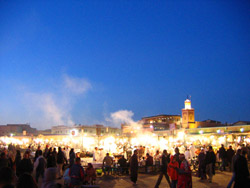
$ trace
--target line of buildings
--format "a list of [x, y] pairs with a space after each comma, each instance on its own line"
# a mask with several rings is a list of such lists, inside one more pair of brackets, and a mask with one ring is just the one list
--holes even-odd
[[188, 135], [205, 135], [209, 134], [220, 135], [226, 135], [230, 134], [236, 136], [231, 138], [231, 141], [238, 140], [237, 136], [240, 136], [242, 140], [247, 139], [250, 141], [250, 122], [248, 121], [239, 121], [232, 124], [224, 124], [218, 121], [212, 120], [199, 121], [195, 121], [195, 110], [191, 106], [191, 99], [186, 99], [184, 103], [184, 107], [182, 110], [182, 115], [168, 115], [164, 114], [153, 116], [148, 117], [144, 117], [135, 124], [137, 125], [121, 124], [121, 128], [107, 127], [100, 125], [82, 125], [68, 126], [62, 125], [54, 126], [50, 129], [41, 131], [31, 128], [29, 124], [14, 124], [0, 125], [0, 136], [28, 136], [51, 135], [90, 136], [94, 137], [97, 136], [123, 136], [132, 137], [138, 133], [149, 132], [153, 133], [160, 137], [164, 137], [175, 136], [181, 131]]

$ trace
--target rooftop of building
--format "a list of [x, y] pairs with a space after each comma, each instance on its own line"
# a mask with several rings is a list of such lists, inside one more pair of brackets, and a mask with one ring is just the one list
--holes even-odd
[[178, 117], [182, 116], [180, 115], [171, 115], [163, 114], [159, 114], [161, 115], [150, 116], [146, 117], [142, 117], [142, 119], [156, 118], [160, 118], [169, 117], [175, 116]]

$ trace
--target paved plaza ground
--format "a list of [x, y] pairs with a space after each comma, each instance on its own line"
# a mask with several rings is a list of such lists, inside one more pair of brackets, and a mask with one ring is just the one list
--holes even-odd
[[[154, 188], [156, 182], [158, 177], [158, 175], [140, 174], [139, 173], [137, 185], [133, 186], [129, 178], [129, 176], [116, 176], [118, 177], [110, 176], [106, 176], [98, 177], [96, 183], [101, 188], [129, 188], [133, 187], [140, 188]], [[193, 188], [225, 188], [230, 180], [232, 174], [229, 172], [224, 172], [216, 171], [216, 175], [213, 177], [213, 181], [214, 182], [210, 183], [206, 180], [201, 181], [200, 179], [194, 176], [193, 177]], [[160, 185], [160, 187], [164, 188], [168, 188], [169, 186], [166, 180], [164, 176]], [[63, 180], [58, 180], [59, 183], [63, 184]]]

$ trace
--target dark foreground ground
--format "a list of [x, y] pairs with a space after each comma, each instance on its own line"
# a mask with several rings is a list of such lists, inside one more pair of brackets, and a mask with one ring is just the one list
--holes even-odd
[[[137, 185], [133, 186], [129, 178], [129, 176], [106, 176], [98, 177], [96, 183], [101, 188], [129, 188], [133, 187], [140, 188], [152, 188], [154, 187], [158, 177], [158, 175], [140, 174], [139, 173]], [[200, 179], [194, 176], [192, 177], [193, 183], [193, 188], [225, 188], [230, 180], [231, 178], [231, 173], [229, 172], [224, 172], [216, 171], [216, 175], [213, 177], [213, 181], [214, 182], [210, 183], [206, 180], [201, 181]], [[165, 176], [163, 180], [162, 178], [162, 184], [161, 182], [160, 187], [165, 188], [169, 187], [165, 178]], [[63, 180], [61, 179], [62, 180], [57, 180], [57, 182], [62, 184], [63, 186]], [[39, 182], [39, 188], [41, 184], [41, 178]]]

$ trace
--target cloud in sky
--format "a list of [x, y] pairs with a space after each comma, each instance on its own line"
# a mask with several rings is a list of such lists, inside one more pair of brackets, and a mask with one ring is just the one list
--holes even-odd
[[[39, 129], [51, 128], [51, 126], [61, 125], [65, 125], [69, 126], [74, 125], [74, 122], [71, 115], [71, 109], [73, 108], [74, 100], [74, 95], [82, 95], [86, 93], [92, 88], [91, 83], [82, 78], [75, 78], [68, 75], [64, 75], [60, 85], [64, 85], [63, 86], [59, 93], [51, 92], [36, 92], [32, 91], [32, 92], [25, 91], [25, 99], [24, 103], [27, 108], [32, 119], [34, 119], [34, 117], [39, 118]], [[38, 121], [34, 120], [35, 125]]]
[[111, 113], [109, 118], [106, 118], [106, 121], [113, 126], [118, 127], [120, 127], [121, 124], [124, 123], [128, 124], [132, 126], [140, 126], [140, 124], [138, 122], [134, 121], [132, 117], [134, 116], [134, 113], [132, 111], [126, 110], [121, 110]]
[[83, 94], [85, 93], [92, 88], [92, 86], [90, 82], [83, 78], [81, 78], [71, 77], [65, 74], [63, 77], [64, 79], [64, 87], [68, 90], [75, 94]]

